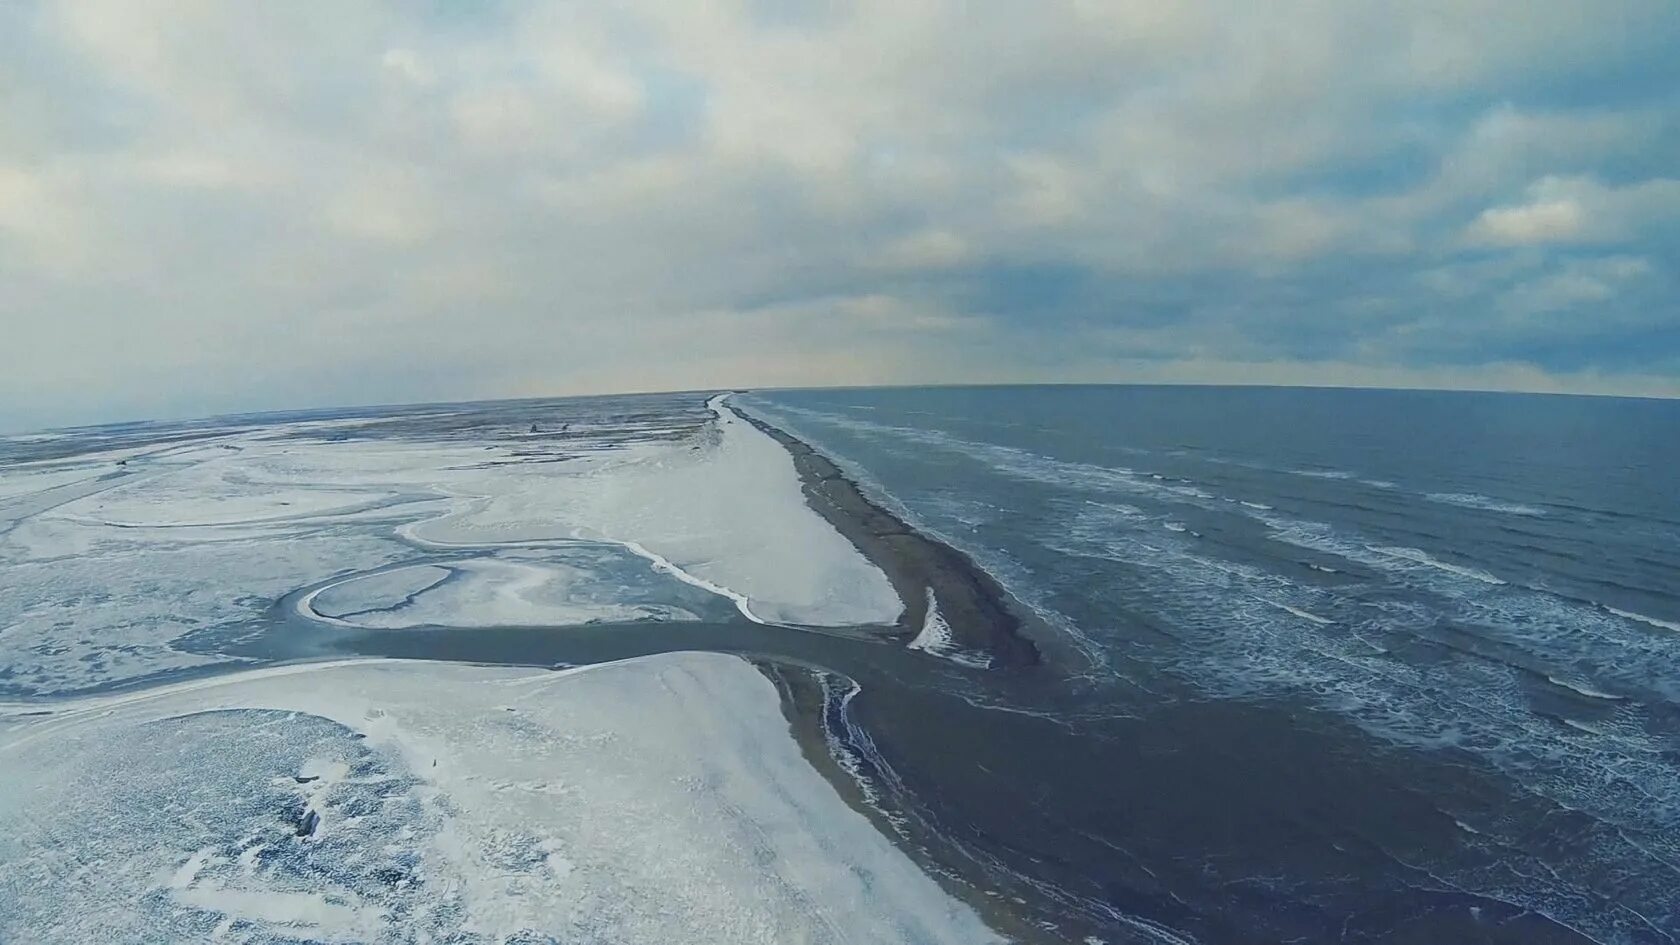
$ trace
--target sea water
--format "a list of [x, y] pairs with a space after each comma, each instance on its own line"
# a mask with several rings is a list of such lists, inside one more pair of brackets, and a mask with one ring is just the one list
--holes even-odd
[[1107, 842], [1064, 853], [1091, 879], [1085, 895], [1204, 939], [1472, 940], [1511, 916], [1545, 917], [1518, 940], [1672, 941], [1680, 932], [1680, 513], [1680, 404], [1659, 401], [1468, 393], [1189, 387], [1044, 387], [765, 392], [742, 402], [831, 454], [883, 504], [963, 550], [1048, 621], [1067, 671], [1058, 694], [997, 700], [1054, 714], [1099, 761], [1073, 752], [1045, 760], [1043, 797], [1066, 805], [1051, 818]]

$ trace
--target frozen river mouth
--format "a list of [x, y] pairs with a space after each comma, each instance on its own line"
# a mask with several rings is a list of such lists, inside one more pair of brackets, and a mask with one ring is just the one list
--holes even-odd
[[0, 940], [447, 941], [977, 942], [997, 938], [974, 909], [933, 881], [895, 842], [887, 769], [849, 718], [857, 683], [810, 660], [826, 646], [905, 651], [904, 608], [885, 574], [807, 506], [788, 453], [717, 398], [538, 410], [530, 423], [505, 407], [374, 417], [299, 418], [170, 433], [144, 429], [8, 464], [0, 502], [7, 583], [4, 686], [15, 700], [0, 711]]

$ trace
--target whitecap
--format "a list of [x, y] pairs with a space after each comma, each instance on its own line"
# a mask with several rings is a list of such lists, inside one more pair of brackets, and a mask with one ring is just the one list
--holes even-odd
[[1641, 614], [1604, 605], [1600, 605], [1608, 612], [1620, 617], [1670, 631], [1680, 632], [1680, 623], [1660, 619]]
[[1479, 569], [1453, 564], [1436, 558], [1421, 550], [1402, 546], [1368, 546], [1369, 550], [1389, 557], [1406, 560], [1445, 572], [1495, 585], [1507, 585], [1506, 581]]
[[1544, 510], [1531, 505], [1497, 499], [1476, 493], [1427, 493], [1425, 497], [1431, 501], [1468, 508], [1534, 517], [1545, 516]]
[[1587, 684], [1573, 681], [1555, 676], [1547, 675], [1547, 679], [1550, 683], [1588, 698], [1613, 701], [1621, 701], [1624, 697], [1596, 689]]
[[907, 645], [909, 649], [917, 650], [973, 668], [989, 668], [990, 660], [984, 656], [971, 653], [956, 645], [951, 627], [939, 609], [937, 599], [932, 589], [928, 588], [926, 592], [927, 609], [922, 628], [914, 639]]

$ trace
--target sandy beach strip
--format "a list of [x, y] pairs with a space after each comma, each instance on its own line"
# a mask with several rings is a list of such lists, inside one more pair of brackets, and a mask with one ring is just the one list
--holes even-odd
[[958, 550], [922, 534], [864, 496], [832, 461], [798, 438], [742, 410], [741, 417], [788, 449], [800, 477], [808, 504], [884, 572], [906, 606], [897, 628], [910, 637], [920, 632], [927, 620], [930, 600], [936, 600], [939, 613], [950, 628], [953, 644], [965, 650], [987, 654], [993, 668], [1014, 668], [1038, 665], [1041, 655], [1034, 639], [1044, 639], [1037, 616], [1010, 596], [999, 583]]

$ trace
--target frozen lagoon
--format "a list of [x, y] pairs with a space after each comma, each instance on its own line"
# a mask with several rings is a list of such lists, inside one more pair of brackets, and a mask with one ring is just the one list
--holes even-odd
[[[0, 603], [0, 695], [43, 696], [83, 691], [232, 660], [219, 641], [232, 627], [264, 625], [274, 603], [297, 589], [333, 580], [335, 596], [375, 587], [365, 581], [395, 565], [434, 565], [447, 553], [452, 577], [433, 592], [365, 608], [357, 625], [562, 625], [602, 620], [683, 619], [721, 600], [758, 622], [827, 627], [893, 624], [903, 607], [882, 572], [806, 506], [791, 458], [771, 439], [740, 420], [717, 396], [701, 408], [693, 397], [614, 411], [612, 401], [572, 402], [568, 408], [533, 410], [530, 424], [511, 423], [506, 409], [468, 408], [382, 417], [285, 420], [209, 429], [195, 439], [117, 445], [75, 454], [76, 432], [63, 434], [65, 457], [0, 464], [0, 564], [9, 590]], [[328, 609], [310, 615], [343, 621]]]

